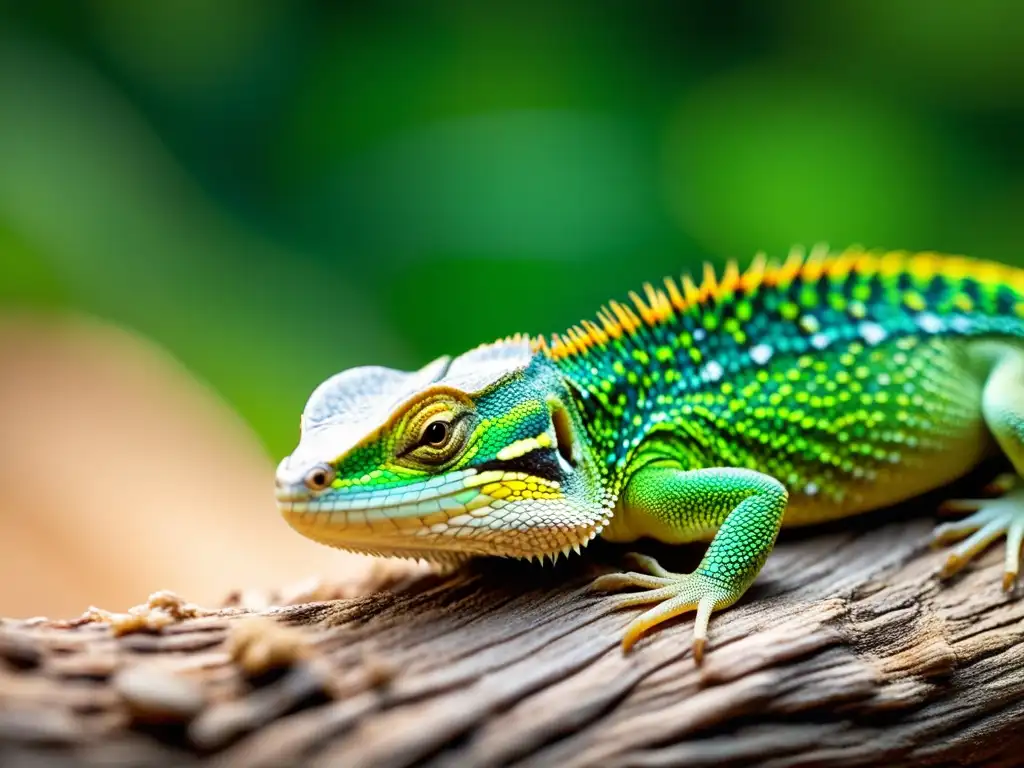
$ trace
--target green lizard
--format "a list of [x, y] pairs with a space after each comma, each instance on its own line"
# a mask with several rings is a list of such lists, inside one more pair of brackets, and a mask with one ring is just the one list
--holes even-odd
[[595, 589], [642, 588], [616, 599], [619, 606], [654, 604], [624, 631], [626, 651], [645, 630], [683, 612], [696, 611], [693, 652], [700, 662], [711, 612], [734, 604], [753, 582], [772, 549], [781, 525], [805, 525], [886, 506], [954, 480], [998, 447], [1017, 471], [1003, 498], [946, 502], [951, 509], [975, 514], [935, 529], [935, 542], [956, 542], [941, 573], [948, 577], [997, 538], [1007, 536], [1004, 589], [1016, 582], [1024, 525], [1024, 328], [1024, 271], [993, 263], [940, 255], [813, 250], [807, 257], [797, 249], [780, 265], [759, 255], [742, 274], [734, 261], [719, 276], [708, 266], [699, 285], [688, 277], [630, 294], [632, 306], [616, 302], [549, 342], [520, 335], [436, 361], [413, 373], [366, 366], [337, 374], [314, 390], [301, 417], [301, 441], [277, 469], [277, 500], [283, 515], [297, 531], [319, 542], [361, 552], [456, 563], [473, 554], [545, 559], [577, 551], [598, 535], [617, 543], [648, 537], [671, 543], [711, 540], [704, 558], [692, 574], [669, 573], [650, 557], [632, 556], [642, 572], [605, 575], [592, 584]]

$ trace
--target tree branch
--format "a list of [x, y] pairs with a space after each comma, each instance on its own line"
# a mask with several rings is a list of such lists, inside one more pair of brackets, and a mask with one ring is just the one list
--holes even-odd
[[[219, 765], [404, 765], [715, 766], [751, 764], [785, 766], [1019, 765], [1024, 736], [1024, 599], [1001, 591], [1001, 546], [948, 583], [933, 576], [943, 556], [926, 548], [931, 519], [893, 519], [891, 513], [783, 536], [755, 587], [738, 605], [713, 617], [706, 663], [695, 667], [689, 648], [692, 619], [684, 618], [656, 630], [625, 657], [618, 646], [622, 629], [636, 611], [610, 612], [602, 596], [585, 593], [587, 581], [616, 563], [622, 550], [605, 546], [557, 567], [482, 561], [448, 576], [420, 576], [361, 596], [274, 608], [255, 616], [238, 608], [178, 620], [158, 630], [123, 625], [118, 637], [107, 623], [3, 622], [0, 630], [0, 763], [102, 764], [119, 759], [142, 765], [215, 762]], [[669, 568], [692, 568], [693, 548], [656, 550]]]

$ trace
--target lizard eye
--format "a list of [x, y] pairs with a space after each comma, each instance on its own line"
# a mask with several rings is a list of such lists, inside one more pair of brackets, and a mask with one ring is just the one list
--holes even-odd
[[335, 477], [335, 472], [333, 468], [328, 465], [318, 465], [309, 471], [304, 478], [305, 485], [312, 491], [321, 491], [329, 488]]
[[420, 427], [415, 442], [403, 451], [401, 455], [420, 463], [435, 466], [443, 464], [456, 456], [464, 444], [467, 431], [467, 419], [448, 411], [433, 414], [432, 420], [427, 421]]
[[447, 442], [451, 434], [451, 427], [448, 421], [438, 419], [429, 423], [424, 430], [421, 439], [421, 444], [436, 448], [443, 447]]

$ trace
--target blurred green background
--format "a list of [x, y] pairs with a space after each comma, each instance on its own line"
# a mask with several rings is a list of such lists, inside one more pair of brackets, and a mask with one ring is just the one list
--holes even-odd
[[163, 347], [211, 386], [253, 426], [275, 458], [292, 449], [304, 398], [323, 377], [352, 365], [372, 363], [408, 368], [514, 331], [557, 331], [641, 282], [712, 260], [818, 242], [963, 252], [1024, 265], [1024, 3], [907, 0], [852, 2], [527, 2], [343, 3], [240, 0], [17, 2], [0, 3], [0, 305], [85, 312], [131, 329]]

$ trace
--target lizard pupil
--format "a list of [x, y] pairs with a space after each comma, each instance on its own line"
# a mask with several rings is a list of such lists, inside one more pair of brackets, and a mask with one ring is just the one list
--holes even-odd
[[448, 438], [449, 430], [449, 425], [443, 421], [434, 421], [425, 428], [423, 436], [423, 441], [427, 444], [434, 446], [439, 446], [444, 444]]

